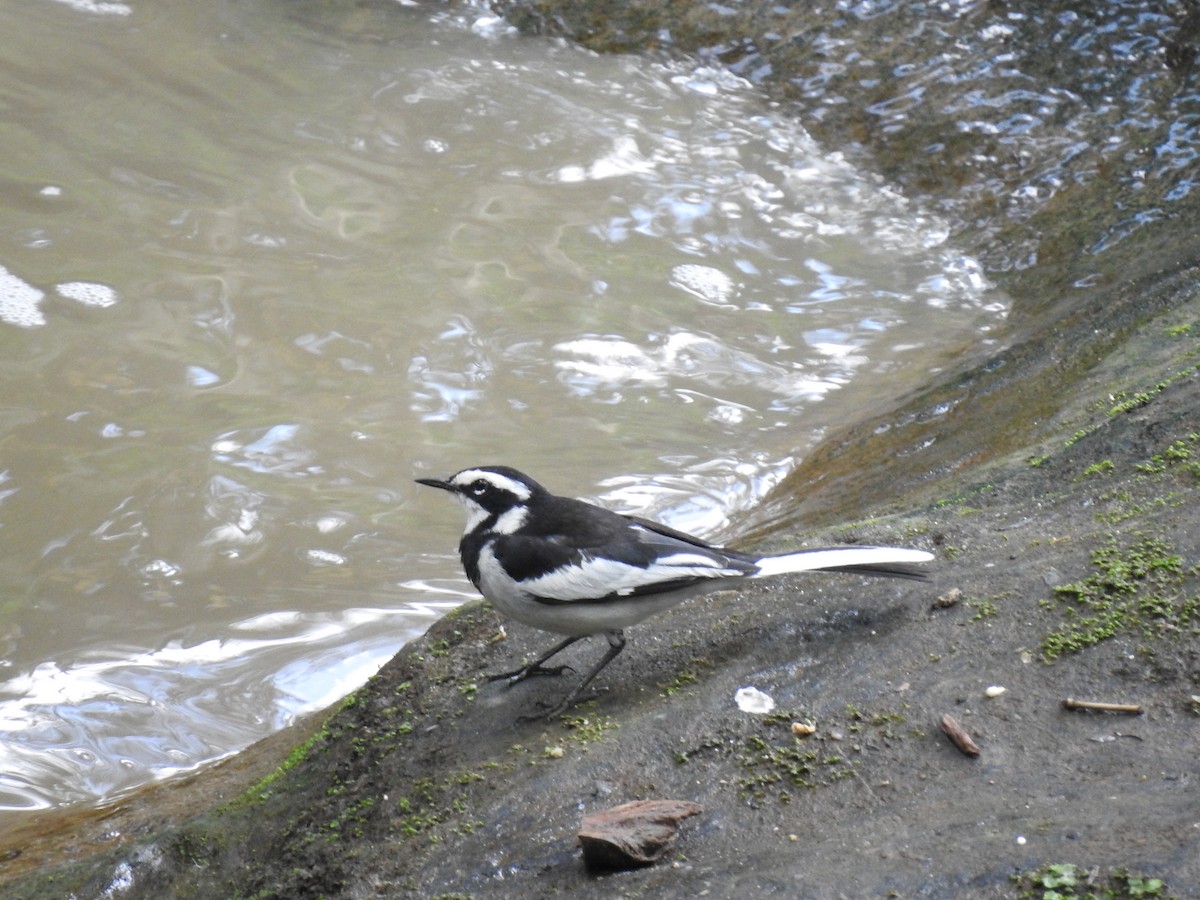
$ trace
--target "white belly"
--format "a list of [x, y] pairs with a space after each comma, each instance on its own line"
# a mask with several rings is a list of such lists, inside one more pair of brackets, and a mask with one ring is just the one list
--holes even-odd
[[689, 588], [661, 594], [650, 594], [628, 597], [613, 597], [603, 600], [567, 600], [559, 602], [545, 602], [535, 599], [508, 576], [489, 549], [485, 547], [480, 559], [480, 592], [504, 615], [535, 628], [568, 636], [579, 637], [619, 630], [638, 623], [693, 596], [731, 587], [742, 579], [725, 577], [706, 581]]

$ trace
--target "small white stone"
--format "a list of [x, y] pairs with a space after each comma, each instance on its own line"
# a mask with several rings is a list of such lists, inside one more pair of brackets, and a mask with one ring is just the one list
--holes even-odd
[[989, 698], [995, 698], [1001, 696], [1007, 691], [1005, 687], [992, 685], [986, 688], [985, 695]]
[[754, 687], [742, 687], [735, 692], [735, 701], [740, 711], [757, 714], [768, 714], [775, 708], [775, 702], [770, 696]]

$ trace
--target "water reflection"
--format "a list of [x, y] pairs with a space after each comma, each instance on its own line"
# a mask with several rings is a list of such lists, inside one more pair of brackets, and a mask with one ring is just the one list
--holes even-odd
[[0, 6], [0, 40], [10, 74], [0, 90], [18, 112], [0, 124], [11, 176], [0, 192], [0, 362], [7, 395], [0, 411], [0, 806], [18, 810], [100, 798], [227, 754], [352, 688], [440, 612], [470, 595], [453, 554], [459, 522], [416, 496], [412, 475], [490, 461], [518, 464], [558, 491], [589, 495], [715, 535], [775, 484], [822, 429], [912, 388], [994, 327], [1004, 311], [973, 261], [946, 244], [948, 225], [814, 144], [796, 124], [727, 73], [597, 56], [548, 42], [516, 40], [496, 19], [389, 6], [160, 3], [106, 16], [100, 4], [29, 3]]
[[[0, 805], [9, 809], [29, 809], [108, 796], [162, 774], [171, 774], [226, 755], [267, 732], [285, 726], [294, 716], [331, 704], [357, 686], [394, 652], [397, 637], [411, 636], [463, 598], [461, 594], [396, 609], [346, 609], [338, 613], [279, 611], [228, 624], [229, 637], [190, 644], [178, 640], [151, 651], [118, 645], [91, 653], [72, 663], [46, 662], [4, 684], [5, 703], [0, 704], [0, 736], [4, 741], [5, 774], [0, 777]], [[359, 640], [348, 655], [343, 643], [346, 633], [376, 632], [375, 641]], [[272, 679], [263, 682], [255, 672], [273, 672]], [[230, 715], [230, 703], [243, 710], [243, 715]]]
[[[1153, 221], [1190, 214], [1181, 202], [1196, 185], [1194, 162], [1200, 139], [1194, 71], [1196, 13], [1190, 4], [1129, 0], [1084, 5], [1067, 0], [1022, 4], [986, 4], [965, 0], [929, 8], [890, 2], [840, 4], [847, 14], [812, 20], [802, 8], [779, 4], [752, 29], [762, 37], [740, 65], [768, 70], [783, 55], [789, 64], [780, 65], [809, 119], [859, 134], [916, 194], [934, 184], [938, 202], [962, 220], [966, 229], [982, 229], [977, 245], [988, 252], [988, 271], [1028, 268], [1036, 262], [1040, 242], [1053, 240], [1060, 224], [1053, 200], [1072, 187], [1103, 188], [1103, 209], [1140, 209], [1112, 225], [1074, 265], [1084, 279], [1088, 267], [1104, 268], [1089, 258], [1111, 249]], [[1041, 214], [1048, 218], [1030, 231], [1011, 227]], [[804, 33], [804, 43], [779, 39], [791, 33]], [[1098, 229], [1109, 220], [1097, 215]]]

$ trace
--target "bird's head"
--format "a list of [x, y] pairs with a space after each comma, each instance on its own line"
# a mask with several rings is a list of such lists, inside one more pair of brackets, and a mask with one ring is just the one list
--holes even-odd
[[518, 530], [526, 522], [530, 503], [547, 492], [533, 479], [514, 469], [504, 466], [488, 466], [465, 469], [445, 479], [431, 478], [417, 478], [417, 483], [449, 491], [466, 510], [467, 520], [464, 533], [483, 532], [509, 534]]

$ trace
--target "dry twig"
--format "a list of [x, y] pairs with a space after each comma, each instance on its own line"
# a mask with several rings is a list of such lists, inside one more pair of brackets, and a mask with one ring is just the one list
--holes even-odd
[[940, 725], [943, 731], [961, 752], [972, 757], [978, 757], [981, 752], [980, 748], [951, 715], [947, 714], [942, 717]]
[[1062, 700], [1062, 706], [1067, 709], [1074, 710], [1085, 710], [1115, 712], [1130, 714], [1141, 714], [1145, 711], [1141, 705], [1131, 704], [1122, 704], [1079, 700], [1072, 698]]

